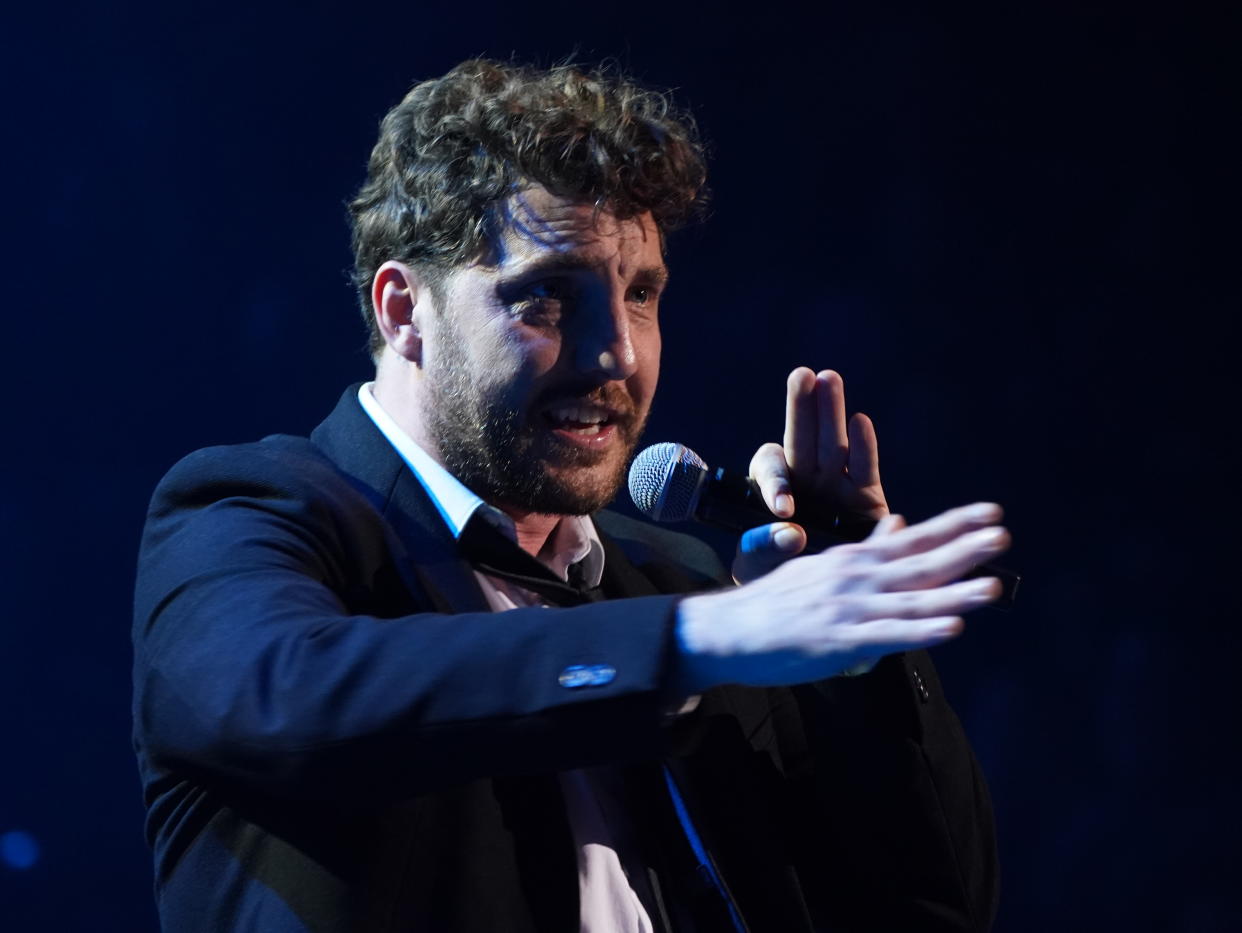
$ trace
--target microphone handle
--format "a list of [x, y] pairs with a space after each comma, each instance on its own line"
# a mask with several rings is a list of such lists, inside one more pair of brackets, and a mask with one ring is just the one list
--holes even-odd
[[[749, 477], [719, 468], [706, 472], [700, 486], [694, 512], [696, 520], [724, 529], [739, 532], [781, 520], [769, 510], [756, 483]], [[811, 513], [807, 522], [797, 515], [793, 519], [807, 531], [808, 544], [804, 553], [818, 553], [834, 546], [861, 541], [870, 535], [877, 522], [869, 519]], [[993, 576], [1000, 580], [1003, 594], [988, 607], [1008, 611], [1013, 607], [1021, 577], [1017, 572], [987, 562], [964, 574], [962, 580]]]

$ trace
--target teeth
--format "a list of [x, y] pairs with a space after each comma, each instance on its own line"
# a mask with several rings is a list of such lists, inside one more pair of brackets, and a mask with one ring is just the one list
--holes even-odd
[[581, 424], [599, 425], [607, 420], [607, 412], [594, 406], [580, 405], [561, 405], [548, 410], [548, 414], [556, 421], [565, 422], [572, 421]]

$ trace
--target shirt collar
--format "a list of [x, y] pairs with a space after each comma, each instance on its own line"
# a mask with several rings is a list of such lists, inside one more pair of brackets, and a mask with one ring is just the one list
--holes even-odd
[[[373, 382], [360, 386], [358, 397], [361, 407], [392, 445], [424, 488], [454, 537], [458, 538], [470, 520], [488, 521], [516, 543], [516, 531], [512, 519], [502, 511], [487, 503], [463, 484], [411, 438], [379, 404], [372, 392]], [[598, 586], [603, 574], [604, 551], [597, 531], [589, 516], [563, 516], [553, 530], [537, 558], [562, 579], [567, 579], [569, 565], [582, 561], [583, 581], [589, 586]]]

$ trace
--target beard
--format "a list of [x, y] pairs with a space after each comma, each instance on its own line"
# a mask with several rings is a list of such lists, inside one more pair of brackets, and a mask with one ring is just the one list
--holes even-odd
[[[545, 390], [523, 408], [505, 395], [506, 387], [489, 388], [463, 355], [461, 340], [448, 340], [428, 376], [431, 389], [423, 421], [446, 469], [485, 501], [543, 514], [584, 515], [598, 511], [615, 498], [646, 422], [637, 416], [629, 396], [617, 385], [568, 381]], [[569, 399], [600, 403], [619, 413], [612, 422], [619, 442], [606, 451], [583, 448], [556, 436], [540, 411], [550, 402]]]

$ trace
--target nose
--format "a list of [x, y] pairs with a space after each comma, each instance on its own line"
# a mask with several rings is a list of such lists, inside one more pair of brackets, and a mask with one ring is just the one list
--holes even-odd
[[575, 355], [578, 370], [585, 372], [599, 373], [608, 380], [625, 380], [637, 371], [637, 360], [631, 330], [632, 326], [623, 293], [602, 302], [594, 314], [586, 315], [582, 330], [578, 337]]

